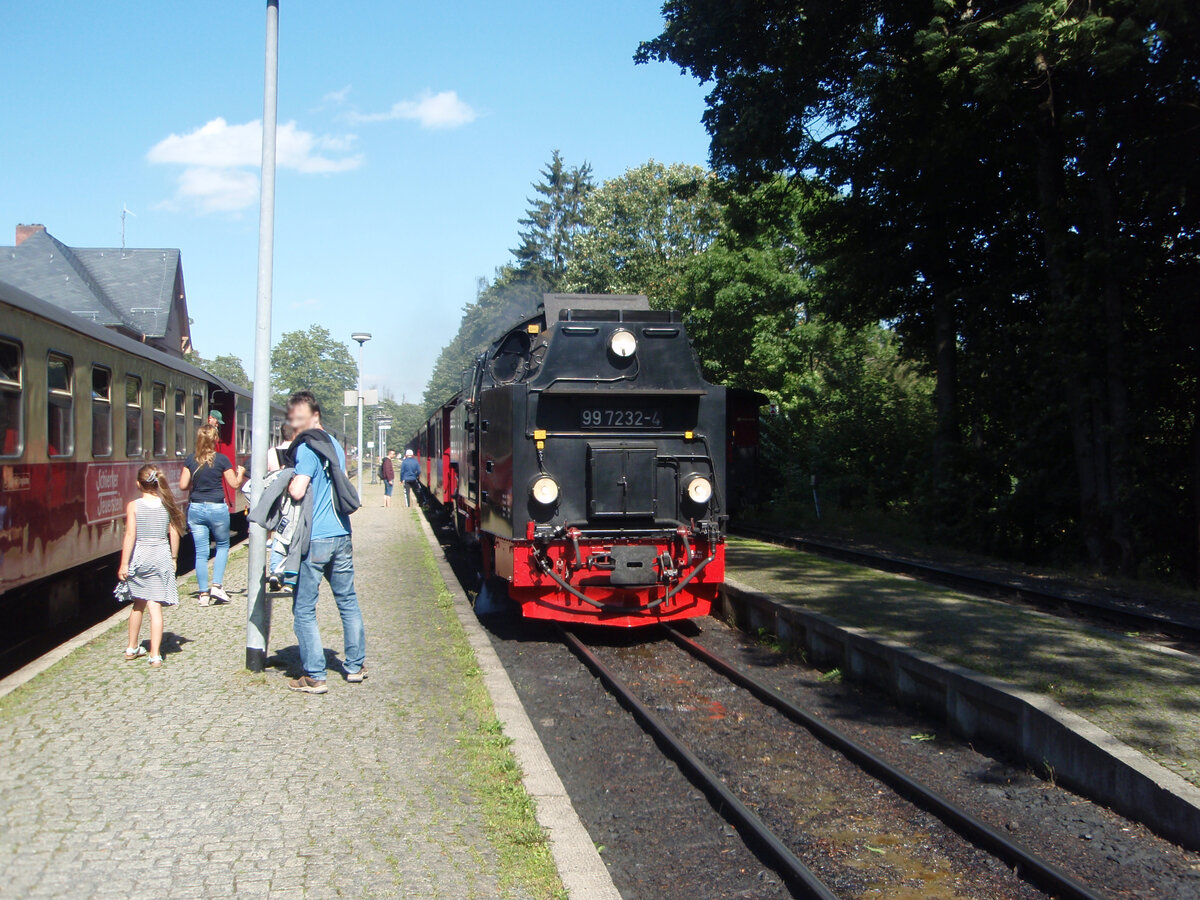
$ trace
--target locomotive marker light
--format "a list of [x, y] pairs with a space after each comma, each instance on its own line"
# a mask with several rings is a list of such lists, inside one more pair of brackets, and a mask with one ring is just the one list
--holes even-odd
[[688, 499], [700, 506], [707, 505], [712, 496], [713, 490], [712, 483], [702, 475], [694, 474], [687, 480], [685, 487], [685, 493]]
[[534, 500], [544, 506], [550, 506], [558, 500], [559, 494], [559, 486], [553, 478], [547, 475], [542, 475], [535, 479], [531, 486], [530, 493]]
[[609, 348], [614, 355], [623, 359], [631, 357], [637, 352], [637, 342], [633, 333], [623, 328], [615, 329], [609, 339]]

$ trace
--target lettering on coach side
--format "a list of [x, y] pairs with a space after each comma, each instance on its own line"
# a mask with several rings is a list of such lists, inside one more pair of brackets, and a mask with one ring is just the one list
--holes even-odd
[[133, 496], [132, 486], [136, 479], [136, 464], [88, 464], [85, 481], [86, 514], [88, 525], [115, 519], [121, 515], [124, 507], [124, 498]]
[[31, 489], [31, 474], [25, 466], [11, 466], [5, 465], [0, 470], [0, 488], [6, 493], [25, 492]]
[[[142, 464], [139, 460], [127, 463], [107, 464], [88, 464], [85, 482], [87, 524], [95, 524], [113, 520], [122, 516], [127, 502], [139, 495], [136, 480], [138, 470]], [[179, 462], [169, 462], [159, 466], [177, 501], [182, 503], [185, 499], [175, 487], [183, 464]]]

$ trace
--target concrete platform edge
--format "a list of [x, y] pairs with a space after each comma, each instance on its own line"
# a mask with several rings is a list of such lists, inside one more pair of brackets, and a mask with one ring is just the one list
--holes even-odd
[[442, 552], [435, 535], [424, 515], [417, 515], [439, 572], [454, 601], [455, 612], [463, 627], [504, 732], [513, 741], [512, 749], [522, 770], [525, 788], [535, 801], [537, 821], [547, 831], [551, 852], [568, 896], [582, 900], [620, 900], [620, 895], [590, 836], [579, 817], [530, 720], [500, 660]]
[[728, 578], [719, 601], [721, 615], [750, 631], [765, 627], [779, 638], [804, 648], [811, 662], [839, 666], [845, 675], [882, 689], [905, 704], [941, 715], [955, 733], [967, 739], [982, 739], [1013, 752], [1037, 771], [1048, 772], [1061, 784], [1108, 807], [1188, 849], [1200, 850], [1200, 789], [1097, 726], [1046, 697], [797, 606], [793, 606]]

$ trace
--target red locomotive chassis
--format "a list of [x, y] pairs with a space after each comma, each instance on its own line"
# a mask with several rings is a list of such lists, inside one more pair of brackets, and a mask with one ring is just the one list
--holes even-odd
[[[711, 542], [701, 540], [696, 547], [679, 538], [669, 541], [619, 543], [578, 539], [581, 561], [575, 556], [576, 546], [570, 542], [555, 542], [541, 549], [532, 541], [495, 540], [494, 574], [508, 581], [509, 598], [520, 605], [524, 616], [530, 618], [630, 627], [708, 615], [724, 578], [724, 543], [719, 538]], [[660, 572], [664, 563], [675, 571], [678, 581], [647, 586], [613, 585], [610, 580], [612, 554], [626, 547], [644, 551], [646, 557], [654, 556], [654, 567]], [[485, 566], [491, 555], [484, 553]], [[562, 586], [564, 582], [576, 591]]]

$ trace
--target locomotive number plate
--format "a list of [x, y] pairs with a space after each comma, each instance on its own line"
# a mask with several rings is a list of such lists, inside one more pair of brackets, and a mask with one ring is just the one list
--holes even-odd
[[663, 416], [660, 408], [585, 408], [580, 411], [580, 426], [584, 429], [661, 429]]

